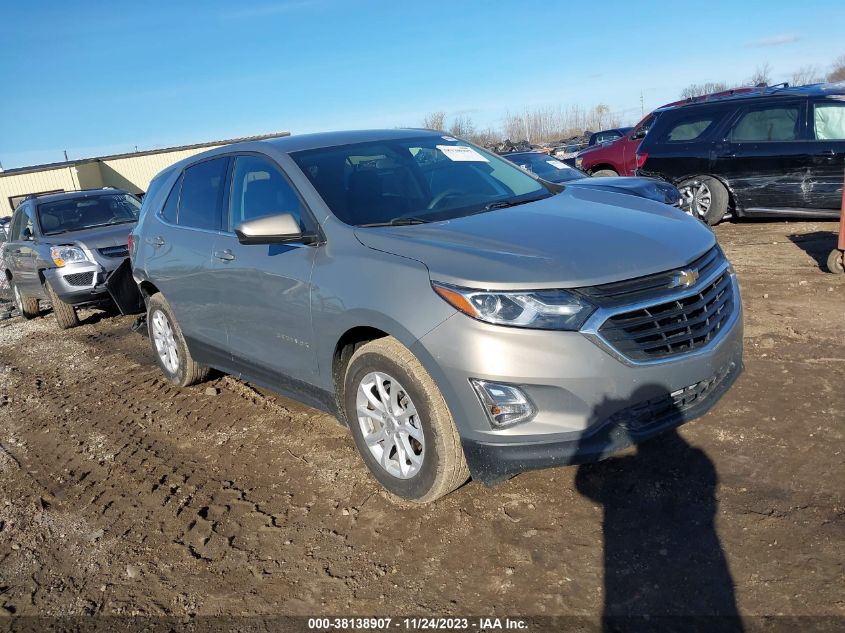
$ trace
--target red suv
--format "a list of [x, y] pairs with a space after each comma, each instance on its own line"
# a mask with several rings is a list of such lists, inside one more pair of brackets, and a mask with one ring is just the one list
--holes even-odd
[[587, 148], [580, 152], [575, 160], [575, 167], [594, 176], [634, 176], [637, 168], [637, 151], [642, 140], [654, 122], [659, 110], [663, 110], [670, 107], [708, 100], [715, 97], [720, 97], [749, 92], [753, 92], [754, 88], [739, 88], [669, 103], [648, 114], [626, 134], [616, 140]]

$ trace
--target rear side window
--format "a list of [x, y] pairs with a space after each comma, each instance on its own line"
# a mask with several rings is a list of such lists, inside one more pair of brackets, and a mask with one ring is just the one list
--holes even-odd
[[697, 140], [703, 136], [713, 125], [719, 116], [715, 113], [705, 114], [697, 113], [699, 114], [689, 115], [676, 120], [669, 125], [661, 140], [665, 142], [688, 142]]
[[181, 226], [210, 230], [219, 230], [224, 185], [228, 162], [227, 157], [202, 162], [186, 169], [183, 176], [177, 219], [177, 223]]
[[175, 224], [177, 220], [179, 198], [181, 190], [184, 174], [182, 174], [176, 182], [168, 196], [160, 214], [162, 218], [171, 223]]
[[815, 139], [820, 140], [845, 140], [845, 103], [819, 103], [814, 105], [814, 112], [813, 119]]
[[240, 156], [235, 159], [232, 181], [229, 230], [243, 222], [257, 218], [286, 213], [293, 215], [302, 227], [302, 205], [293, 188], [279, 170], [270, 160], [256, 156]]
[[798, 139], [798, 131], [800, 111], [800, 106], [796, 104], [788, 106], [781, 105], [751, 110], [742, 115], [733, 128], [731, 135], [731, 140], [737, 142], [791, 141]]

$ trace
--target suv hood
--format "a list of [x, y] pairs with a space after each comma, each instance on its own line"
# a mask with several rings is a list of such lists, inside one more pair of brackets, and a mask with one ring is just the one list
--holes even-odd
[[714, 246], [715, 236], [702, 223], [677, 209], [629, 195], [580, 187], [570, 189], [541, 201], [436, 223], [395, 227], [357, 228], [355, 233], [361, 243], [373, 249], [417, 260], [428, 267], [432, 280], [464, 286], [491, 289], [509, 289], [574, 288], [630, 279], [683, 266]]
[[42, 236], [39, 241], [46, 244], [55, 245], [82, 244], [91, 249], [96, 249], [127, 244], [127, 237], [136, 225], [135, 221], [116, 225], [97, 227], [53, 235]]

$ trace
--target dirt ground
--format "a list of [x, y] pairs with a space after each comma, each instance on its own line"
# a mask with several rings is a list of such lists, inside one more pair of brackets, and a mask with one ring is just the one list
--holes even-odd
[[845, 420], [845, 277], [828, 274], [819, 267], [834, 243], [835, 222], [747, 222], [723, 224], [715, 232], [739, 273], [745, 306], [745, 372], [724, 399], [706, 416], [644, 446], [598, 464], [526, 473], [491, 489], [473, 481], [431, 506], [398, 503], [382, 492], [359, 460], [347, 431], [326, 415], [226, 376], [187, 390], [169, 387], [154, 364], [147, 340], [129, 330], [134, 319], [89, 311], [81, 328], [59, 332], [50, 313], [27, 323], [18, 318], [0, 322], [0, 614], [128, 614], [169, 615], [323, 614], [418, 615], [473, 614], [594, 615], [603, 613], [845, 614], [845, 481], [843, 431]]

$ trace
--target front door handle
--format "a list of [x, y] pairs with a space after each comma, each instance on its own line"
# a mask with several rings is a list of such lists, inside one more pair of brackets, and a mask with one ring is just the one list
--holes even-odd
[[148, 243], [155, 246], [162, 246], [166, 243], [164, 239], [159, 236], [155, 236], [157, 237], [149, 238], [147, 239]]
[[230, 249], [228, 249], [221, 251], [214, 251], [214, 257], [221, 260], [226, 261], [231, 261], [235, 259], [235, 256]]
[[815, 155], [819, 156], [831, 158], [835, 156], [835, 151], [831, 149], [827, 149], [829, 150], [822, 150]]

